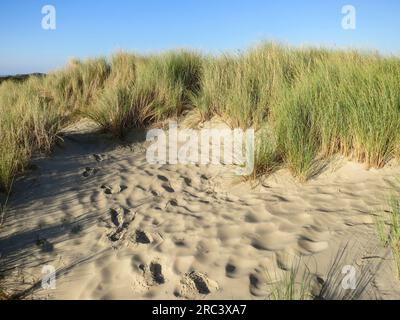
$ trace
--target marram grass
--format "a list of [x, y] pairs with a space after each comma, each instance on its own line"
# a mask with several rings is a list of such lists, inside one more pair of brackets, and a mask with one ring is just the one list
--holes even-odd
[[389, 210], [383, 211], [377, 215], [376, 220], [376, 228], [377, 234], [380, 240], [382, 245], [389, 248], [391, 252], [397, 276], [400, 280], [400, 194], [394, 194], [390, 196], [388, 203]]
[[74, 60], [65, 68], [40, 78], [33, 77], [21, 83], [6, 81], [0, 84], [0, 189], [7, 192], [15, 175], [23, 170], [35, 153], [50, 152], [64, 125], [82, 117], [90, 117], [103, 130], [121, 139], [130, 128], [143, 127], [168, 118], [184, 116], [187, 111], [196, 111], [201, 122], [220, 115], [231, 127], [255, 128], [257, 132], [256, 165], [253, 177], [270, 172], [279, 167], [286, 167], [301, 180], [306, 180], [317, 172], [321, 162], [338, 153], [373, 167], [381, 167], [394, 158], [400, 158], [400, 58], [381, 56], [375, 53], [311, 48], [293, 48], [271, 43], [267, 43], [238, 54], [227, 54], [216, 56], [181, 50], [146, 56], [118, 52], [109, 59], [101, 58], [84, 61]]

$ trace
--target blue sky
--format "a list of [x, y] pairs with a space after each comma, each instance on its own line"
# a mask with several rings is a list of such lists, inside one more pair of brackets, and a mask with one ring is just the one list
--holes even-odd
[[[295, 45], [308, 44], [344, 47], [354, 47], [378, 49], [384, 53], [400, 54], [400, 0], [217, 0], [40, 0], [0, 0], [0, 74], [10, 74], [30, 72], [45, 72], [62, 66], [72, 57], [84, 58], [94, 56], [107, 55], [119, 49], [145, 53], [173, 48], [192, 48], [214, 53], [245, 48], [265, 39], [276, 40]], [[341, 28], [342, 13], [341, 7], [349, 3], [357, 9], [357, 25], [355, 30], [345, 30]], [[41, 10], [47, 3], [56, 7], [57, 30], [43, 30], [41, 26], [42, 15]]]

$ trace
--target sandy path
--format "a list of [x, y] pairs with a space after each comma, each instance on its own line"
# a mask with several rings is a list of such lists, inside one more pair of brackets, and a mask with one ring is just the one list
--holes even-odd
[[5, 270], [14, 289], [28, 288], [40, 279], [42, 266], [49, 263], [58, 269], [57, 286], [56, 290], [34, 290], [33, 297], [64, 299], [137, 299], [141, 298], [238, 299], [264, 299], [268, 292], [268, 281], [282, 278], [289, 268], [294, 255], [302, 255], [312, 271], [322, 279], [327, 273], [335, 255], [345, 243], [351, 243], [348, 263], [361, 265], [376, 260], [383, 264], [369, 290], [378, 298], [400, 298], [400, 285], [395, 279], [390, 256], [379, 245], [375, 234], [373, 212], [384, 207], [386, 198], [394, 186], [395, 176], [400, 174], [400, 167], [390, 166], [381, 170], [366, 170], [360, 165], [348, 162], [340, 164], [334, 172], [327, 172], [306, 184], [296, 183], [286, 171], [281, 171], [254, 187], [237, 181], [229, 167], [210, 167], [174, 165], [150, 165], [146, 162], [144, 144], [140, 141], [118, 148], [109, 139], [87, 132], [72, 132], [66, 137], [64, 146], [57, 149], [51, 157], [34, 161], [35, 168], [25, 177], [18, 181], [4, 227], [0, 231], [1, 270]]

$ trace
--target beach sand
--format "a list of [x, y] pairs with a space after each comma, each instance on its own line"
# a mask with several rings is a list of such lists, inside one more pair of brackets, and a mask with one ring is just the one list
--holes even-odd
[[[230, 166], [170, 165], [151, 165], [145, 160], [146, 146], [143, 133], [135, 131], [124, 144], [118, 144], [106, 135], [95, 133], [85, 126], [77, 125], [64, 134], [64, 143], [56, 148], [51, 156], [34, 160], [30, 169], [24, 176], [17, 179], [0, 234], [0, 268], [6, 276], [3, 280], [9, 293], [22, 293], [17, 297], [41, 299], [266, 299], [272, 283], [284, 278], [301, 255], [301, 264], [307, 265], [313, 276], [315, 291], [326, 281], [336, 256], [346, 247], [346, 255], [340, 263], [338, 274], [346, 264], [359, 269], [365, 266], [377, 271], [362, 298], [393, 299], [400, 298], [400, 283], [397, 279], [390, 251], [381, 245], [376, 234], [374, 214], [387, 208], [387, 199], [396, 187], [395, 180], [400, 174], [400, 166], [392, 163], [380, 170], [366, 169], [363, 165], [340, 159], [332, 163], [318, 176], [305, 183], [298, 182], [285, 170], [281, 170], [266, 178], [251, 182], [238, 179]], [[56, 289], [47, 290], [41, 288], [42, 267], [50, 264], [57, 270]]]

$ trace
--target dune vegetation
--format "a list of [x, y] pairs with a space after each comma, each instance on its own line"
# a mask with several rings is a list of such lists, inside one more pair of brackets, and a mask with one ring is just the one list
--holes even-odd
[[171, 117], [180, 117], [190, 112], [201, 122], [218, 115], [231, 126], [245, 128], [254, 127], [257, 131], [256, 167], [253, 176], [265, 174], [279, 167], [286, 167], [301, 180], [305, 180], [314, 174], [321, 162], [336, 154], [340, 154], [373, 167], [382, 167], [391, 159], [400, 157], [400, 57], [383, 57], [378, 53], [310, 48], [294, 48], [271, 43], [266, 43], [241, 53], [214, 56], [188, 51], [172, 51], [156, 55], [144, 56], [119, 52], [109, 59], [101, 58], [84, 61], [73, 60], [63, 69], [51, 73], [44, 77], [31, 77], [23, 82], [3, 81], [0, 86], [0, 189], [6, 192], [10, 189], [15, 175], [23, 171], [36, 153], [49, 153], [59, 138], [60, 130], [66, 125], [83, 117], [90, 118], [103, 130], [121, 139], [130, 128], [142, 128]]
[[[398, 193], [391, 194], [388, 200], [388, 209], [377, 213], [376, 216], [376, 228], [377, 234], [381, 243], [384, 247], [389, 248], [392, 254], [392, 258], [394, 262], [396, 273], [399, 280], [400, 278], [400, 193], [396, 192]], [[398, 182], [395, 186], [399, 186]]]

